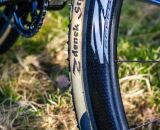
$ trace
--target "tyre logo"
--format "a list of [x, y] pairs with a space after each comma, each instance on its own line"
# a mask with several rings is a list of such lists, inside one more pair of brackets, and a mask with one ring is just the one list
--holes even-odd
[[80, 68], [81, 68], [80, 62], [76, 59], [78, 56], [78, 43], [79, 29], [79, 25], [78, 24], [74, 26], [73, 29], [74, 35], [74, 39], [73, 37], [74, 41], [73, 39], [74, 44], [73, 48], [72, 53], [74, 56], [73, 70], [74, 75], [76, 71], [79, 72], [80, 72]]
[[82, 15], [82, 11], [80, 6], [83, 4], [81, 3], [85, 1], [83, 0], [78, 0], [76, 4], [77, 6], [76, 5], [74, 9], [75, 13], [79, 14], [78, 15], [78, 19], [80, 19]]
[[[108, 43], [109, 27], [109, 22], [111, 15], [112, 0], [96, 0], [95, 3], [94, 11], [93, 16], [92, 30], [91, 39], [91, 45], [94, 52], [95, 54], [97, 51], [99, 59], [99, 60], [102, 65], [104, 63], [104, 59], [105, 57], [108, 62]], [[104, 37], [104, 33], [105, 31], [105, 35]]]
[[80, 75], [81, 69], [81, 64], [79, 58], [79, 46], [80, 40], [79, 42], [80, 31], [80, 27], [79, 22], [81, 21], [82, 17], [82, 9], [84, 0], [76, 0], [78, 1], [74, 1], [76, 2], [73, 10], [77, 17], [76, 19], [77, 19], [76, 23], [74, 24], [72, 28], [73, 36], [73, 46], [71, 52], [74, 57], [73, 62], [73, 66], [72, 71], [74, 75], [75, 75], [77, 71]]

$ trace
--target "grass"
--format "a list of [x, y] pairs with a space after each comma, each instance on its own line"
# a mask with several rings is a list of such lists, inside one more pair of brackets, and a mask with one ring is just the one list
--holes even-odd
[[[34, 38], [27, 39], [20, 37], [12, 49], [5, 54], [0, 56], [0, 103], [0, 129], [5, 130], [77, 130], [75, 116], [71, 99], [71, 90], [67, 81], [65, 87], [57, 83], [58, 79], [68, 76], [67, 49], [68, 18], [69, 14], [69, 5], [61, 11], [55, 12], [57, 11], [48, 12], [42, 28], [38, 34]], [[123, 60], [152, 60], [154, 59], [159, 60], [160, 54], [159, 52], [160, 48], [159, 44], [160, 40], [159, 38], [160, 32], [160, 17], [158, 13], [160, 9], [157, 7], [137, 2], [129, 1], [125, 1], [122, 11], [119, 34], [118, 53], [118, 59]], [[159, 69], [160, 65], [156, 63], [143, 64], [133, 63], [119, 63], [119, 73], [122, 96], [130, 126], [134, 125], [136, 123], [141, 123], [150, 119], [154, 119], [159, 117], [160, 107], [160, 89], [159, 91], [160, 83], [160, 71]], [[153, 130], [153, 125], [148, 127], [148, 129]]]
[[[119, 56], [118, 57], [119, 60], [160, 60], [160, 54], [159, 52], [160, 48], [159, 44], [160, 40], [159, 38], [160, 30], [159, 32], [160, 26], [160, 17], [158, 13], [160, 10], [159, 8], [155, 6], [142, 3], [138, 3], [131, 1], [129, 2], [124, 2], [124, 6], [122, 10], [123, 15], [121, 16], [120, 29], [119, 33], [120, 37], [119, 36], [118, 52]], [[131, 126], [138, 123], [139, 124], [143, 122], [159, 118], [160, 106], [159, 101], [159, 94], [160, 80], [159, 76], [160, 72], [160, 63], [119, 63], [119, 73], [121, 89], [123, 99], [128, 119]], [[157, 129], [159, 128], [153, 128], [154, 125], [150, 126], [149, 130]], [[146, 129], [148, 128], [143, 128]]]
[[0, 94], [0, 129], [5, 130], [70, 130], [77, 130], [76, 122], [71, 99], [70, 89], [68, 83], [63, 89], [57, 82], [57, 77], [68, 77], [67, 48], [68, 19], [69, 13], [69, 4], [67, 7], [61, 11], [56, 11], [48, 12], [41, 30], [35, 37], [28, 39], [21, 37], [20, 36], [18, 40], [11, 50], [4, 55], [0, 56], [1, 63], [0, 64], [0, 87], [1, 85]]

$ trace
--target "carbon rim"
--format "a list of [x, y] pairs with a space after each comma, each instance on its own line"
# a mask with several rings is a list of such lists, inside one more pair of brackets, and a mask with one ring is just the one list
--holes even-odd
[[[100, 77], [105, 77], [105, 75], [101, 76], [106, 71], [104, 66], [102, 65], [98, 65], [98, 61], [99, 62], [103, 64], [104, 64], [108, 63], [104, 60], [106, 59], [111, 65], [111, 70], [110, 74], [113, 76], [111, 81], [107, 81], [112, 82], [113, 86], [117, 86], [112, 90], [116, 93], [119, 93], [116, 91], [121, 91], [115, 88], [120, 88], [119, 84], [117, 83], [119, 82], [118, 75], [118, 67], [117, 63], [122, 63], [126, 62], [130, 63], [134, 62], [143, 63], [160, 63], [160, 61], [158, 60], [118, 60], [117, 57], [117, 44], [115, 44], [117, 41], [117, 31], [119, 18], [119, 14], [113, 14], [113, 20], [112, 25], [109, 25], [110, 23], [108, 20], [106, 23], [108, 29], [110, 27], [108, 26], [112, 26], [111, 30], [111, 34], [110, 35], [108, 30], [107, 35], [108, 36], [110, 36], [111, 40], [106, 42], [111, 43], [113, 42], [113, 45], [108, 45], [107, 48], [107, 52], [110, 52], [110, 54], [103, 54], [103, 49], [99, 49], [99, 45], [96, 43], [102, 43], [101, 45], [103, 45], [102, 40], [103, 34], [103, 29], [100, 27], [103, 27], [105, 23], [103, 23], [103, 21], [101, 17], [104, 13], [103, 9], [101, 10], [97, 9], [97, 12], [95, 22], [96, 20], [94, 27], [92, 26], [93, 24], [92, 22], [94, 17], [94, 13], [92, 15], [89, 15], [90, 20], [88, 24], [89, 25], [88, 29], [92, 28], [92, 33], [89, 29], [86, 34], [91, 37], [93, 38], [89, 38], [88, 43], [87, 41], [87, 46], [89, 46], [90, 42], [92, 47], [88, 47], [87, 50], [88, 51], [86, 55], [87, 59], [87, 71], [88, 76], [87, 76], [89, 84], [89, 92], [91, 96], [93, 111], [94, 111], [94, 115], [97, 119], [96, 122], [102, 122], [99, 124], [105, 124], [103, 123], [102, 123], [105, 119], [100, 120], [100, 115], [98, 118], [98, 112], [99, 114], [101, 110], [101, 115], [109, 116], [104, 114], [106, 114], [107, 113], [103, 113], [103, 105], [102, 105], [105, 101], [100, 102], [100, 100], [98, 100], [98, 95], [94, 92], [98, 91], [102, 91], [99, 93], [104, 93], [102, 92], [106, 90], [97, 90], [96, 87], [99, 87], [103, 86], [99, 81], [98, 84], [101, 84], [100, 86], [98, 85], [94, 88], [93, 86], [98, 83], [94, 81], [107, 80], [103, 78], [99, 79], [91, 75], [97, 75]], [[142, 124], [137, 125], [131, 128], [132, 130], [141, 128], [145, 126], [146, 125], [159, 121], [159, 119], [155, 119], [148, 122], [145, 122]], [[125, 121], [125, 116], [123, 116], [119, 118], [119, 123], [120, 121], [122, 125]], [[102, 1], [98, 0], [97, 0], [98, 2], [99, 8], [103, 8], [103, 3], [99, 3]], [[120, 108], [116, 110], [120, 112], [121, 113], [125, 113], [122, 108]], [[107, 127], [105, 128], [101, 126], [98, 126], [99, 129], [106, 129]], [[119, 12], [121, 11], [116, 9], [119, 8], [116, 6], [115, 12]], [[113, 100], [113, 102], [122, 102], [119, 100]], [[96, 111], [96, 106], [99, 106], [98, 111]], [[116, 127], [112, 127], [112, 129], [116, 129]], [[97, 62], [97, 63], [93, 63], [92, 61]], [[92, 49], [95, 52], [91, 52]], [[99, 96], [103, 97], [103, 94]], [[112, 121], [108, 123], [112, 124]], [[94, 12], [95, 11], [93, 10], [90, 12]], [[117, 98], [120, 97], [122, 96], [117, 96]], [[98, 21], [100, 21], [100, 26]], [[96, 71], [97, 72], [92, 72], [92, 71]], [[100, 71], [102, 74], [99, 74]], [[105, 122], [107, 122], [108, 118]], [[90, 8], [93, 9], [93, 7]], [[100, 30], [97, 29], [100, 28]], [[103, 68], [102, 69], [102, 70], [99, 69]], [[121, 129], [120, 126], [119, 129]], [[89, 35], [94, 35], [92, 36]], [[114, 50], [113, 52], [111, 51]], [[94, 64], [95, 66], [92, 65]], [[99, 102], [98, 104], [96, 103]]]
[[[100, 6], [96, 8], [99, 8], [94, 10], [94, 6], [96, 9], [95, 1], [91, 2], [90, 12], [88, 18], [89, 18], [88, 25], [87, 35], [88, 37], [86, 50], [87, 54], [86, 53], [87, 69], [87, 78], [88, 82], [89, 94], [91, 99], [94, 116], [96, 121], [97, 129], [102, 129], [100, 130], [111, 128], [109, 129], [118, 130], [116, 129], [128, 130], [126, 118], [121, 99], [120, 92], [118, 85], [118, 84], [115, 83], [117, 75], [116, 66], [114, 63], [115, 52], [113, 45], [115, 44], [117, 37], [117, 33], [118, 23], [117, 25], [120, 10], [121, 2], [113, 1], [115, 2], [108, 0], [106, 4], [107, 5], [106, 10], [107, 14], [105, 15], [108, 16], [103, 18], [109, 18], [103, 23], [102, 17], [101, 19], [100, 15], [104, 14], [104, 9], [101, 7], [103, 6], [105, 2], [101, 3], [100, 4], [101, 0], [96, 0], [98, 6], [99, 5]], [[111, 43], [111, 45], [104, 46], [106, 45], [101, 44], [101, 50], [98, 46], [102, 41], [101, 37], [103, 37], [102, 30], [98, 31], [97, 29], [103, 25], [99, 25], [99, 21], [105, 25], [106, 28], [103, 30], [108, 29], [105, 33], [104, 35], [110, 37], [114, 37], [114, 39], [111, 38], [107, 43]], [[102, 47], [107, 47], [107, 52], [109, 52], [112, 54], [105, 54], [104, 48]], [[95, 24], [93, 22], [92, 17], [94, 20], [94, 14], [95, 16]], [[101, 14], [97, 16], [97, 12]], [[102, 54], [100, 56], [100, 54], [102, 50]], [[111, 20], [109, 19], [113, 19], [113, 21]], [[95, 26], [91, 26], [94, 24]], [[99, 10], [100, 7], [101, 10]], [[111, 25], [114, 24], [114, 26]], [[103, 42], [106, 43], [106, 41]], [[111, 5], [113, 4], [114, 6]], [[98, 21], [97, 19], [98, 16]], [[109, 87], [106, 86], [111, 86]]]

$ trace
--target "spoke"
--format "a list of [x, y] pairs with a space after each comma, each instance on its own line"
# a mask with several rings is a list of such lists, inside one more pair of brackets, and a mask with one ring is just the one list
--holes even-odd
[[115, 60], [115, 62], [123, 63], [124, 62], [131, 63], [135, 62], [140, 63], [160, 63], [160, 60]]
[[156, 119], [155, 119], [151, 121], [146, 122], [140, 125], [130, 129], [131, 130], [135, 130], [139, 128], [143, 127], [147, 125], [155, 123], [159, 121], [160, 121], [160, 118]]

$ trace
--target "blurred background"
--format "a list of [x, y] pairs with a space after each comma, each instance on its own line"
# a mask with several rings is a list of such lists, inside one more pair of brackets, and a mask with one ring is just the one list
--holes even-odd
[[[61, 11], [48, 11], [43, 26], [39, 33], [35, 37], [28, 39], [21, 37], [17, 40], [14, 46], [6, 53], [0, 56], [0, 124], [0, 129], [5, 130], [78, 130], [71, 97], [71, 91], [70, 82], [68, 78], [68, 47], [67, 43], [68, 39], [69, 11], [69, 4]], [[120, 23], [118, 46], [118, 60], [160, 60], [160, 13], [160, 8], [152, 5], [126, 0], [122, 9], [122, 13]], [[130, 126], [154, 119], [159, 117], [160, 107], [160, 63], [119, 63], [119, 74], [121, 90], [127, 116]], [[147, 129], [152, 130], [153, 125], [148, 128], [142, 128], [145, 130]]]

